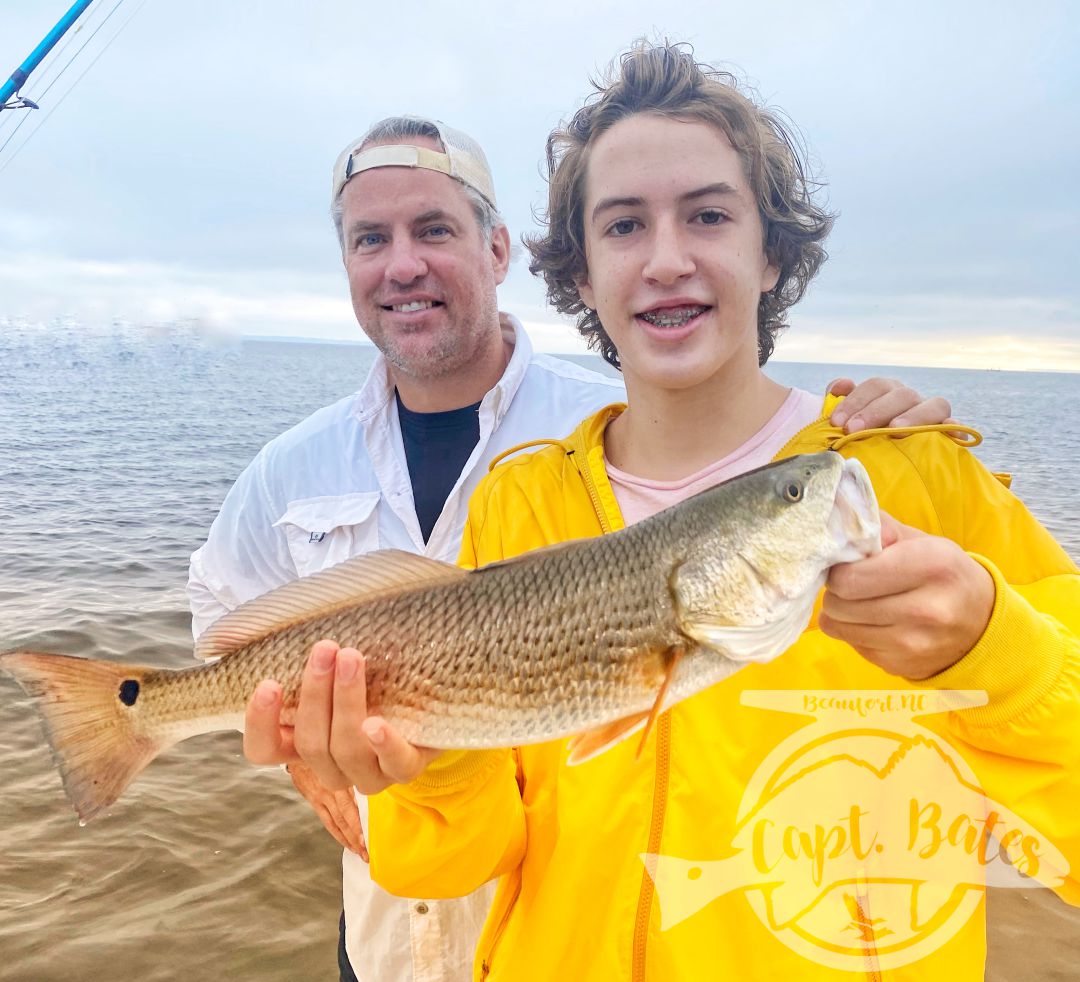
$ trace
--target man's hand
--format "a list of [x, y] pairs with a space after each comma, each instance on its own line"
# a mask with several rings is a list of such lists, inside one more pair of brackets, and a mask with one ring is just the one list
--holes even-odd
[[326, 788], [320, 783], [312, 770], [302, 763], [294, 762], [286, 766], [296, 788], [311, 805], [329, 833], [345, 848], [359, 855], [366, 862], [370, 861], [359, 816], [359, 811], [352, 788], [336, 791]]
[[945, 398], [937, 397], [924, 400], [921, 395], [898, 381], [874, 377], [856, 385], [852, 379], [844, 378], [832, 382], [827, 390], [831, 394], [846, 397], [829, 418], [833, 425], [844, 428], [845, 433], [853, 433], [864, 429], [924, 425], [958, 422], [951, 418], [951, 405]]
[[995, 601], [995, 584], [989, 573], [952, 541], [901, 524], [885, 513], [881, 513], [883, 552], [854, 563], [835, 565], [829, 573], [819, 625], [827, 635], [846, 642], [868, 660], [891, 674], [914, 680], [926, 679], [952, 666], [973, 648], [986, 629]]
[[441, 751], [411, 745], [382, 718], [367, 715], [364, 661], [356, 648], [340, 648], [334, 641], [325, 640], [315, 643], [304, 672], [294, 728], [281, 723], [282, 691], [276, 680], [261, 681], [248, 704], [245, 723], [244, 754], [254, 764], [268, 764], [301, 762], [307, 765], [325, 788], [336, 791], [354, 786], [363, 794], [374, 794], [395, 783], [407, 783], [416, 778]]

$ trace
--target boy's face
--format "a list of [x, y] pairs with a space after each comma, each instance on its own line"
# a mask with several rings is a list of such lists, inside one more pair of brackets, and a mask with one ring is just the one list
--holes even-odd
[[764, 256], [762, 227], [754, 195], [737, 154], [724, 133], [711, 124], [640, 114], [621, 120], [599, 138], [590, 153], [585, 185], [584, 224], [588, 275], [578, 286], [583, 301], [595, 310], [618, 351], [628, 388], [643, 383], [664, 389], [688, 389], [711, 381], [722, 385], [740, 373], [757, 371], [757, 314], [760, 295], [775, 286], [779, 273]]

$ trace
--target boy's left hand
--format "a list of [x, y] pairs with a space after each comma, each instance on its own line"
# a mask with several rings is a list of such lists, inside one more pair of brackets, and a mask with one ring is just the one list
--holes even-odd
[[891, 674], [921, 681], [952, 666], [972, 649], [985, 632], [996, 597], [994, 582], [988, 571], [952, 541], [902, 524], [882, 511], [882, 552], [857, 562], [833, 566], [828, 578], [819, 625], [826, 634], [848, 643], [865, 658]]

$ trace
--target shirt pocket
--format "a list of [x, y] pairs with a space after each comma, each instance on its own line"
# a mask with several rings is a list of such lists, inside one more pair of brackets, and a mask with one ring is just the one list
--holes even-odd
[[356, 556], [379, 548], [378, 519], [377, 505], [382, 493], [375, 491], [297, 500], [289, 503], [285, 512], [273, 525], [284, 529], [292, 559], [300, 576], [307, 576]]

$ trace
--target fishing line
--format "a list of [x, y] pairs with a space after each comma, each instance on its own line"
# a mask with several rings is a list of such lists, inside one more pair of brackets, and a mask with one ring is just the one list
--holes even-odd
[[[43, 84], [50, 72], [56, 65], [62, 55], [74, 41], [77, 34], [81, 32], [87, 25], [82, 24], [68, 35], [63, 45], [52, 52], [42, 67], [35, 71], [32, 76], [29, 84]], [[6, 128], [10, 118], [20, 114], [10, 112], [6, 115], [0, 115], [0, 134]], [[99, 9], [95, 7], [88, 21]], [[28, 97], [36, 101], [35, 96], [28, 93]], [[31, 113], [29, 111], [22, 114], [23, 118]]]
[[[26, 96], [36, 102], [42, 97], [36, 93], [46, 81], [64, 54], [75, 41], [78, 35], [85, 31], [98, 14], [102, 7], [95, 5], [89, 11], [66, 37], [63, 44], [58, 48], [54, 49], [44, 63], [34, 70], [28, 83], [32, 90]], [[7, 117], [0, 117], [5, 123]]]
[[23, 112], [22, 117], [12, 132], [0, 147], [0, 154], [5, 149], [32, 114], [32, 110], [27, 109]]
[[[31, 86], [43, 84], [48, 71], [56, 65], [60, 56], [74, 41], [78, 33], [86, 29], [99, 8], [95, 7], [87, 20], [71, 33], [61, 48], [52, 55], [41, 73], [35, 72], [30, 82]], [[35, 87], [33, 96], [27, 96], [38, 103], [42, 99], [81, 53], [116, 10], [119, 2], [107, 15], [66, 63], [61, 70], [43, 91], [39, 94]], [[32, 114], [33, 110], [26, 110], [14, 130], [0, 147], [1, 154]], [[0, 117], [3, 121], [0, 125], [0, 130], [7, 121], [7, 117]]]
[[[67, 98], [85, 76], [137, 15], [149, 0], [143, 0], [139, 5], [102, 48], [86, 68], [32, 131], [27, 136], [23, 143], [16, 148], [9, 157], [0, 167], [0, 174], [5, 170]], [[105, 19], [93, 33], [96, 34], [112, 15], [126, 0], [119, 0]], [[1, 154], [14, 137], [23, 122], [20, 122], [19, 126], [0, 147]], [[91, 35], [79, 49], [68, 63], [69, 66], [95, 35]], [[49, 88], [60, 78], [59, 74]], [[68, 66], [66, 64], [61, 76]], [[48, 92], [48, 87], [43, 94]]]
[[[125, 0], [119, 0], [116, 4], [75, 53], [72, 57], [44, 91], [39, 95], [35, 96], [35, 101], [41, 100], [62, 76], [74, 61], [105, 25]], [[110, 40], [102, 50], [106, 50], [111, 42]]]
[[[107, 15], [66, 63], [61, 70], [44, 90], [40, 95], [35, 95], [35, 101], [38, 101], [44, 97], [58, 80], [63, 76], [67, 69], [93, 39], [100, 30], [116, 11], [125, 0], [118, 0], [117, 3]], [[3, 153], [4, 149], [11, 143], [18, 131], [28, 120], [32, 114], [32, 111], [27, 111], [14, 130], [8, 137], [0, 147], [0, 153]], [[26, 141], [12, 154], [13, 158], [29, 140], [45, 121], [46, 117], [41, 120], [39, 124], [28, 136]], [[0, 167], [1, 172], [4, 168]], [[106, 43], [106, 48], [109, 46]], [[76, 84], [79, 82], [76, 79]]]

